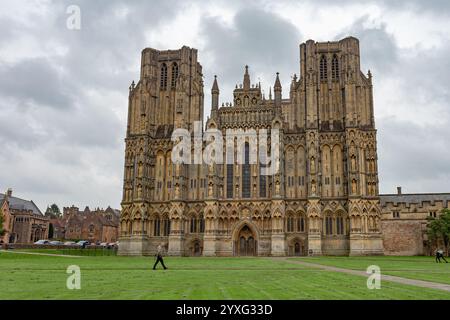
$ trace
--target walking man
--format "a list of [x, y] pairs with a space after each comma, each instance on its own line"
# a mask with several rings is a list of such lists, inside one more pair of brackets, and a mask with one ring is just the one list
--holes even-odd
[[443, 252], [443, 250], [442, 249], [438, 249], [437, 251], [436, 249], [436, 259], [435, 257], [436, 263], [441, 263], [440, 259], [442, 258], [447, 264], [448, 262], [445, 258]]
[[153, 267], [153, 270], [156, 270], [156, 267], [159, 262], [161, 263], [165, 271], [167, 268], [164, 263], [163, 258], [163, 250], [164, 250], [162, 245], [160, 243], [157, 248], [156, 259], [155, 263]]

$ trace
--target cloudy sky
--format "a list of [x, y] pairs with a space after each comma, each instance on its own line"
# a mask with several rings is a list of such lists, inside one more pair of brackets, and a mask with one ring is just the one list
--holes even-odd
[[[60, 206], [119, 207], [121, 198], [128, 87], [132, 80], [138, 80], [141, 50], [146, 47], [161, 49], [175, 49], [185, 45], [197, 48], [205, 79], [205, 113], [209, 115], [211, 86], [214, 73], [218, 75], [222, 102], [231, 101], [234, 85], [242, 82], [243, 66], [249, 64], [252, 80], [261, 82], [266, 93], [273, 84], [275, 72], [280, 72], [286, 98], [292, 74], [299, 73], [299, 44], [307, 40], [330, 41], [353, 35], [360, 39], [362, 71], [372, 70], [374, 78], [374, 97], [378, 139], [380, 190], [383, 194], [395, 192], [395, 186], [402, 185], [404, 192], [450, 192], [450, 2], [445, 0], [429, 1], [339, 1], [333, 0], [315, 1], [137, 1], [101, 0], [69, 1], [53, 0], [32, 1], [4, 0], [0, 5], [0, 193], [12, 186], [15, 195], [35, 201], [42, 210], [55, 201]], [[81, 30], [67, 29], [67, 7], [77, 4], [81, 10]]]

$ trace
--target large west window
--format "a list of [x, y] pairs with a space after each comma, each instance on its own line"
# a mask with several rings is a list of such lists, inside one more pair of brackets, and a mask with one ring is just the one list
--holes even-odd
[[246, 142], [244, 147], [245, 161], [243, 165], [242, 176], [242, 197], [245, 198], [250, 198], [250, 171], [249, 150], [249, 144], [250, 143]]

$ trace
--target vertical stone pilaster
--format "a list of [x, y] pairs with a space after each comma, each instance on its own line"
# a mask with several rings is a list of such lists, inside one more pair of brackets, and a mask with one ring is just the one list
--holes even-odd
[[271, 256], [286, 256], [285, 236], [284, 229], [285, 205], [284, 200], [272, 200], [271, 208], [272, 216], [272, 224], [271, 247]]
[[204, 211], [205, 213], [205, 229], [203, 241], [203, 256], [216, 256], [217, 252], [217, 247], [216, 243], [217, 239], [217, 225], [218, 205], [217, 201], [212, 199], [205, 201], [206, 206]]
[[170, 229], [168, 249], [168, 255], [176, 256], [180, 256], [184, 255], [183, 245], [184, 243], [183, 217], [183, 215], [185, 205], [183, 201], [172, 201], [170, 213], [171, 229]]
[[309, 198], [307, 206], [308, 228], [308, 255], [322, 255], [321, 228], [321, 210], [319, 200], [319, 198]]

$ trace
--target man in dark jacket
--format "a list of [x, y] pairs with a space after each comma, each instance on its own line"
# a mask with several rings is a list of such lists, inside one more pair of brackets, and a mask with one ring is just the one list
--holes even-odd
[[443, 252], [443, 250], [439, 249], [437, 250], [436, 251], [436, 259], [435, 257], [436, 263], [441, 263], [440, 259], [442, 258], [447, 264], [448, 262], [445, 258]]
[[153, 267], [153, 270], [156, 270], [156, 267], [159, 262], [161, 263], [165, 271], [167, 268], [164, 263], [163, 258], [163, 252], [164, 250], [162, 245], [159, 245], [157, 249], [156, 258], [156, 259], [155, 263]]

